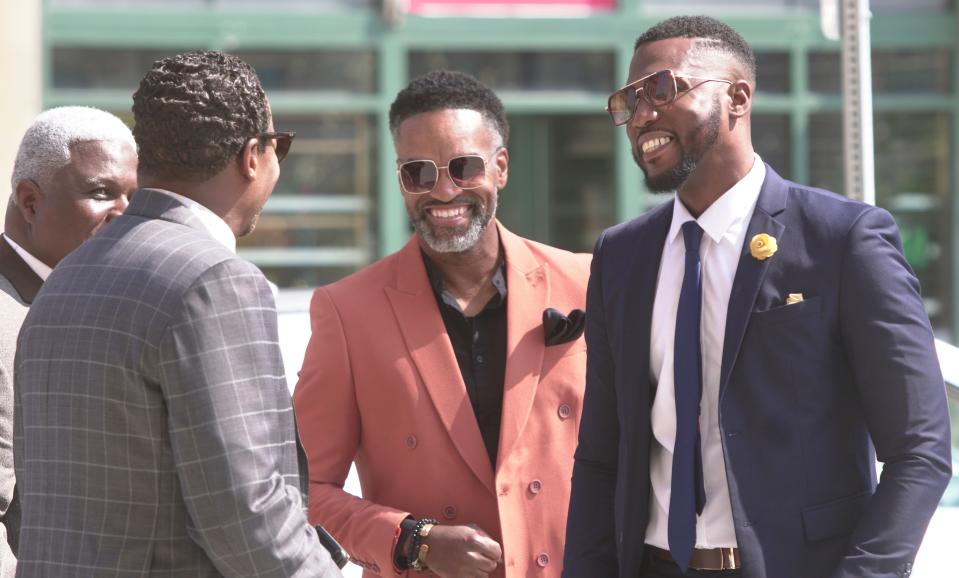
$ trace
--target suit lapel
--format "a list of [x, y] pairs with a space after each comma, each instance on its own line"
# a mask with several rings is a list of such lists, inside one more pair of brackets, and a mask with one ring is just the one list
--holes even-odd
[[788, 184], [767, 165], [765, 179], [752, 217], [748, 227], [739, 263], [729, 299], [720, 378], [720, 400], [725, 391], [732, 368], [738, 356], [740, 346], [748, 324], [750, 315], [767, 270], [775, 256], [762, 261], [752, 257], [749, 249], [750, 241], [755, 234], [766, 233], [776, 238], [779, 244], [783, 243], [784, 224], [774, 217], [785, 209]]
[[407, 348], [433, 404], [459, 453], [480, 481], [494, 494], [493, 472], [460, 370], [435, 299], [415, 235], [398, 254], [397, 284], [395, 288], [387, 286], [386, 292], [404, 338]]
[[31, 305], [42, 285], [43, 281], [9, 244], [5, 237], [0, 242], [0, 274], [6, 278], [17, 292], [24, 303]]
[[[628, 420], [625, 425], [628, 430], [638, 422], [648, 425], [653, 393], [650, 383], [650, 348], [653, 306], [664, 244], [671, 223], [673, 203], [669, 202], [652, 217], [649, 226], [639, 228], [634, 243], [635, 248], [629, 280], [625, 293], [625, 321], [623, 325], [624, 336], [622, 343], [630, 350], [621, 352], [617, 357], [629, 365], [622, 374], [635, 376], [639, 382], [626, 392], [637, 415], [648, 416], [642, 420]], [[646, 399], [635, 397], [642, 392], [647, 392]], [[656, 255], [652, 260], [648, 255]]]
[[497, 464], [501, 465], [520, 436], [530, 415], [540, 378], [545, 349], [545, 337], [542, 327], [542, 313], [549, 305], [549, 273], [548, 266], [537, 261], [523, 240], [497, 223], [507, 266], [507, 340], [503, 403]]

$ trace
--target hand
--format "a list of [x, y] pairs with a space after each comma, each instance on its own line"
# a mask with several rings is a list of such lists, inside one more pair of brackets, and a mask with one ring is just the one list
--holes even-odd
[[424, 542], [429, 548], [425, 563], [431, 572], [441, 578], [487, 578], [496, 568], [502, 560], [502, 548], [485, 531], [473, 525], [457, 526], [438, 525], [433, 527]]

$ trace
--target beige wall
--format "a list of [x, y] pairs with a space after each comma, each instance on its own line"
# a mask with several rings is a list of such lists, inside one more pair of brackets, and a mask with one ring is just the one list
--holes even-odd
[[40, 112], [42, 104], [42, 67], [41, 60], [42, 0], [0, 0], [0, 74], [4, 87], [0, 92], [0, 117], [3, 127], [0, 131], [0, 230], [10, 191], [9, 181], [19, 141], [33, 117]]

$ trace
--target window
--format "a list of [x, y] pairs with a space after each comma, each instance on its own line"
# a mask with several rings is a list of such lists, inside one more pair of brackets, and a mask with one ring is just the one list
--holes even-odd
[[364, 115], [342, 115], [300, 116], [277, 114], [273, 122], [278, 130], [296, 130], [297, 135], [288, 157], [282, 165], [280, 178], [253, 233], [239, 241], [241, 255], [259, 265], [271, 280], [282, 287], [307, 287], [331, 282], [371, 262], [375, 257], [375, 218], [373, 196], [376, 185], [376, 155], [372, 117]]
[[57, 46], [52, 49], [52, 84], [55, 89], [125, 90], [132, 94], [136, 89], [145, 73], [150, 70], [155, 61], [188, 50], [175, 48], [163, 49], [146, 49], [128, 48], [124, 49], [65, 46]]
[[[952, 114], [946, 113], [885, 112], [877, 114], [874, 126], [876, 202], [894, 215], [899, 226], [905, 255], [920, 280], [926, 309], [937, 335], [945, 340], [954, 342], [957, 328], [953, 327], [952, 207], [953, 202], [951, 168], [954, 147], [951, 141]], [[842, 127], [842, 119], [839, 113], [812, 114], [809, 127], [810, 184], [841, 193], [844, 189]]]
[[[338, 91], [356, 93], [372, 93], [375, 89], [375, 59], [372, 50], [237, 50], [231, 52], [253, 66], [267, 91], [283, 90], [294, 91]], [[135, 91], [140, 80], [156, 60], [186, 51], [193, 48], [145, 49], [130, 48], [124, 49], [57, 46], [52, 49], [53, 87], [59, 89], [111, 89]]]
[[254, 68], [267, 92], [276, 91], [337, 91], [353, 93], [373, 93], [376, 88], [375, 80], [376, 76], [375, 57], [372, 50], [236, 50], [231, 52], [245, 61]]
[[772, 52], [762, 51], [755, 53], [757, 64], [757, 91], [762, 92], [782, 94], [791, 92], [791, 71], [789, 54], [785, 52]]
[[792, 144], [790, 117], [786, 114], [763, 114], [753, 113], [752, 118], [752, 137], [754, 148], [761, 158], [783, 177], [788, 179], [793, 173], [791, 163]]
[[623, 136], [611, 125], [606, 115], [533, 115], [511, 116], [511, 159], [508, 185], [500, 195], [498, 215], [507, 227], [521, 235], [572, 251], [591, 252], [600, 231], [616, 222], [615, 205], [614, 138]]
[[877, 113], [875, 125], [875, 142], [876, 190], [877, 204], [891, 211], [899, 224], [905, 256], [920, 279], [926, 309], [935, 330], [948, 341], [954, 341], [952, 277], [952, 219], [953, 185], [951, 176], [952, 150], [951, 135], [952, 115], [947, 113], [897, 113]]
[[615, 89], [623, 79], [616, 79], [613, 54], [608, 52], [491, 52], [415, 51], [410, 54], [410, 77], [416, 76], [435, 69], [449, 69], [467, 72], [497, 91], [571, 91], [608, 93]]
[[841, 114], [829, 112], [810, 115], [808, 131], [809, 185], [833, 191], [842, 194], [844, 190], [843, 149], [843, 122]]
[[[953, 86], [953, 58], [950, 49], [934, 49], [896, 50], [872, 50], [872, 65], [873, 89], [876, 94], [950, 94]], [[815, 93], [835, 94], [841, 93], [841, 65], [839, 52], [811, 52], [809, 56], [809, 89]]]

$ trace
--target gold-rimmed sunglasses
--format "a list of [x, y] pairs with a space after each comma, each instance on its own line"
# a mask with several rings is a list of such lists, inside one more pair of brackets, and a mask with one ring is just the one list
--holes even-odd
[[[656, 108], [668, 105], [675, 101], [679, 94], [689, 91], [707, 82], [721, 82], [733, 85], [731, 81], [721, 79], [700, 77], [678, 74], [668, 69], [655, 72], [630, 83], [614, 92], [609, 98], [606, 109], [615, 125], [619, 126], [628, 123], [632, 118], [638, 104], [641, 99], [651, 107]], [[701, 81], [692, 85], [679, 86], [678, 80], [683, 81], [690, 80]]]
[[473, 154], [461, 155], [450, 158], [446, 166], [439, 166], [431, 159], [405, 161], [398, 166], [397, 171], [401, 187], [406, 193], [414, 195], [426, 194], [432, 191], [438, 182], [440, 169], [445, 169], [453, 183], [459, 188], [464, 190], [475, 189], [484, 185], [486, 181], [486, 165], [497, 153], [503, 147], [499, 147], [487, 158]]

